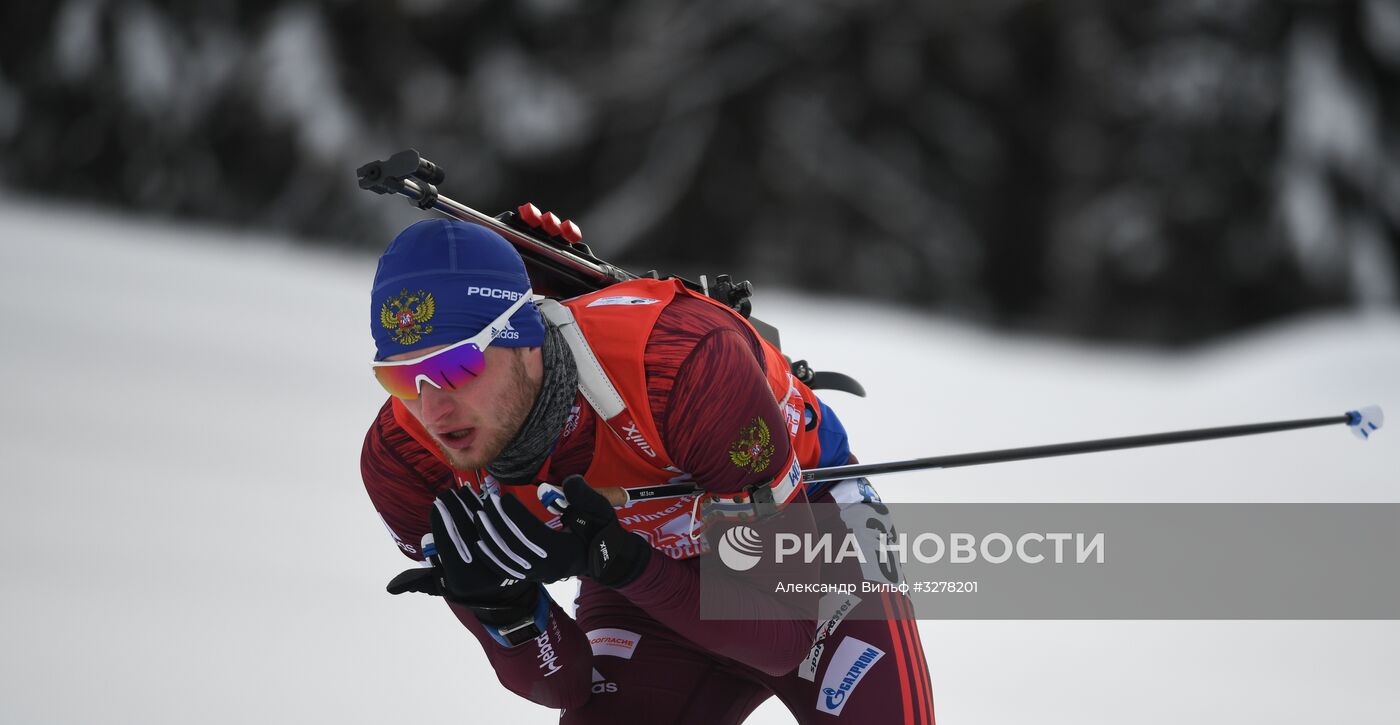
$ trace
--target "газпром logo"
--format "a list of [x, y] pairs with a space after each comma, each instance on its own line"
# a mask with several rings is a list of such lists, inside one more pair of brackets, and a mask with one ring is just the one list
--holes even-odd
[[817, 711], [839, 716], [848, 700], [867, 673], [885, 654], [883, 650], [858, 639], [847, 636], [840, 644], [828, 664], [816, 706]]
[[746, 571], [752, 568], [758, 563], [762, 550], [762, 538], [754, 529], [744, 525], [739, 525], [726, 531], [721, 538], [717, 548], [721, 561], [733, 571]]

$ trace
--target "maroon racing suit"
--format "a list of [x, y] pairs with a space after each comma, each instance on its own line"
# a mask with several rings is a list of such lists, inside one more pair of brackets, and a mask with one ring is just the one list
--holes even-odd
[[[514, 693], [547, 707], [562, 709], [561, 723], [739, 723], [765, 699], [776, 694], [801, 723], [839, 722], [933, 724], [933, 704], [926, 663], [908, 598], [897, 594], [868, 594], [845, 604], [884, 612], [879, 619], [838, 618], [821, 622], [792, 610], [785, 600], [756, 588], [736, 585], [718, 592], [756, 614], [752, 621], [701, 621], [699, 559], [653, 555], [639, 578], [616, 590], [582, 578], [575, 619], [553, 603], [549, 625], [535, 642], [507, 649], [490, 636], [469, 610], [449, 604], [458, 618], [482, 645], [501, 682]], [[751, 329], [725, 311], [700, 300], [678, 297], [661, 313], [644, 349], [648, 400], [663, 445], [676, 465], [709, 493], [735, 493], [750, 484], [771, 481], [787, 459], [787, 437], [775, 434], [771, 467], [755, 471], [734, 466], [729, 454], [737, 432], [759, 416], [772, 431], [786, 426], [759, 362], [763, 356]], [[429, 516], [437, 492], [461, 485], [454, 472], [399, 425], [387, 401], [365, 437], [361, 466], [366, 490], [402, 552], [421, 562], [418, 542], [430, 531]], [[594, 453], [591, 443], [598, 420], [580, 394], [577, 419], [571, 419], [547, 464], [549, 481], [588, 470]], [[844, 481], [814, 494], [812, 501], [884, 510], [866, 482]]]

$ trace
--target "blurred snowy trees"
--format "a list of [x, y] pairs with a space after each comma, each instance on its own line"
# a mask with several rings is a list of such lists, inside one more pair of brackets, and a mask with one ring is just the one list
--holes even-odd
[[450, 195], [490, 213], [531, 201], [576, 219], [599, 252], [643, 268], [667, 264], [687, 272], [737, 272], [755, 281], [896, 298], [1003, 324], [1102, 336], [1185, 341], [1317, 306], [1395, 304], [1400, 227], [1400, 3], [1389, 0], [1321, 2], [1254, 0], [994, 0], [979, 3], [804, 0], [446, 2], [442, 0], [355, 3], [56, 0], [5, 4], [0, 17], [0, 177], [10, 187], [379, 248], [412, 215], [406, 204], [358, 191], [353, 168], [411, 145], [447, 168]]

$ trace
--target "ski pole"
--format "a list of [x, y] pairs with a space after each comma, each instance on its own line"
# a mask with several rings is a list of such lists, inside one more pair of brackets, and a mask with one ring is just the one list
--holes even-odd
[[[922, 458], [871, 464], [854, 464], [804, 470], [802, 474], [803, 483], [815, 483], [891, 473], [950, 468], [1192, 442], [1244, 436], [1339, 424], [1346, 424], [1359, 439], [1366, 440], [1383, 425], [1384, 417], [1380, 407], [1374, 405], [1334, 416], [1169, 432]], [[599, 489], [616, 507], [634, 501], [676, 497], [692, 494], [699, 490], [692, 484], [667, 483], [658, 486], [605, 488]]]

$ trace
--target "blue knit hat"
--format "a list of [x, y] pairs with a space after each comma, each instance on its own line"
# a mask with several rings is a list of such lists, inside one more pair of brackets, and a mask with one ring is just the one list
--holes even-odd
[[[417, 222], [399, 233], [380, 257], [371, 295], [371, 329], [376, 345], [376, 360], [432, 346], [455, 343], [477, 334], [532, 286], [518, 252], [503, 238], [487, 228], [452, 219], [436, 219]], [[542, 344], [545, 329], [535, 305], [526, 302], [510, 319], [508, 329], [491, 343], [499, 347], [536, 347]]]

